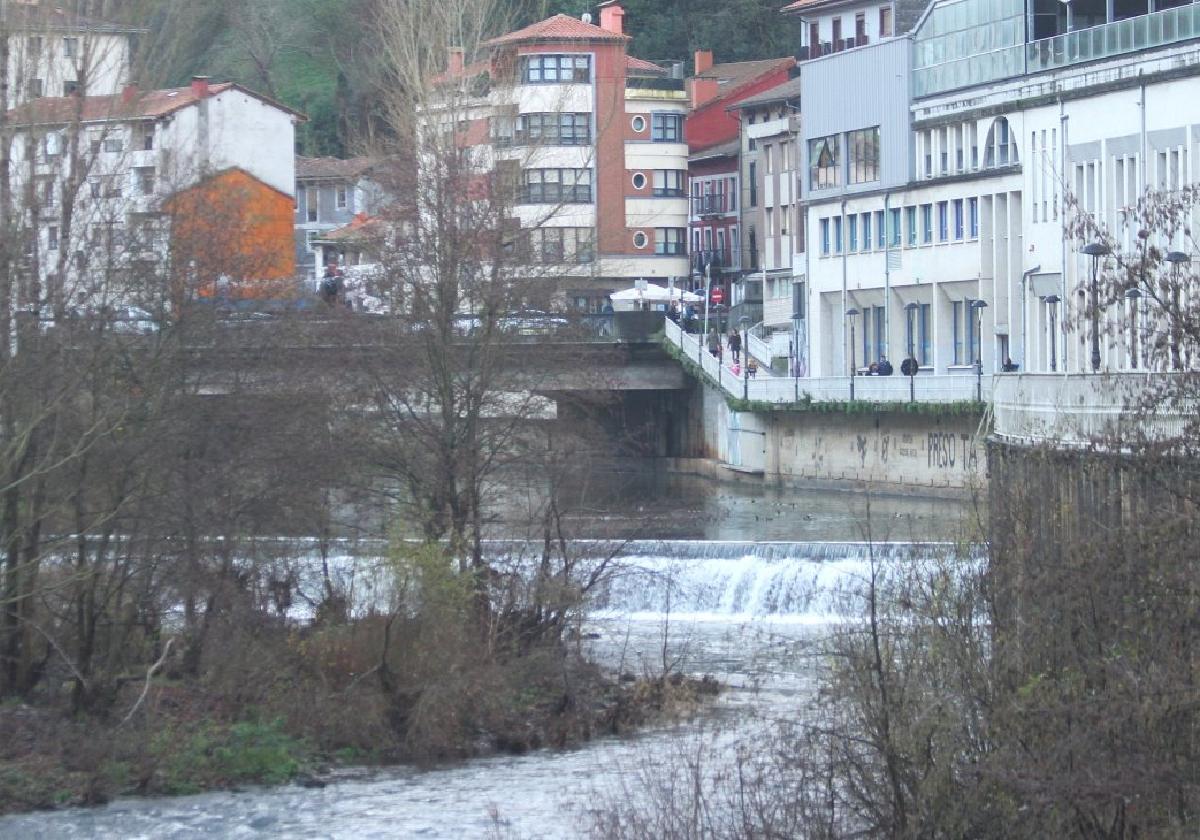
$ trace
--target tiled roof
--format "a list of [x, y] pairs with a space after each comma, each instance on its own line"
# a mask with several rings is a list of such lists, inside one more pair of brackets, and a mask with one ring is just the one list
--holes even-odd
[[364, 213], [359, 213], [347, 224], [339, 228], [334, 229], [318, 236], [317, 241], [338, 243], [343, 242], [367, 242], [381, 239], [386, 233], [386, 228], [381, 219], [371, 217]]
[[797, 76], [774, 87], [743, 99], [728, 106], [727, 110], [733, 110], [746, 107], [750, 107], [799, 98], [801, 94], [801, 78]]
[[499, 46], [528, 41], [594, 41], [624, 42], [629, 40], [629, 36], [618, 34], [565, 14], [558, 14], [549, 18], [490, 40], [486, 44], [490, 46]]
[[844, 3], [848, 3], [850, 0], [796, 0], [780, 9], [785, 13], [823, 6], [833, 6]]
[[703, 161], [727, 157], [736, 157], [740, 154], [741, 144], [740, 136], [734, 139], [708, 147], [693, 151], [689, 155], [689, 163], [697, 163]]
[[667, 75], [669, 71], [659, 65], [649, 61], [631, 56], [627, 56], [626, 61], [628, 70], [639, 73], [648, 73], [658, 75]]
[[148, 31], [143, 28], [83, 15], [60, 7], [43, 5], [39, 3], [30, 5], [12, 3], [5, 0], [6, 10], [5, 26], [16, 31], [35, 31], [39, 29], [53, 31], [114, 33], [138, 33]]
[[[95, 122], [118, 120], [151, 119], [162, 117], [199, 102], [199, 98], [190, 86], [178, 88], [91, 97], [49, 97], [32, 100], [7, 113], [9, 121], [16, 125], [59, 125], [76, 121]], [[306, 121], [304, 115], [234, 83], [209, 84], [209, 97], [231, 90], [238, 90]]]
[[377, 163], [377, 159], [364, 156], [348, 159], [341, 159], [329, 157], [310, 157], [296, 156], [296, 178], [301, 179], [354, 179], [360, 177]]
[[721, 83], [722, 89], [730, 89], [772, 70], [778, 66], [785, 64], [790, 67], [795, 63], [794, 58], [788, 57], [718, 64], [693, 77], [699, 79], [714, 79]]

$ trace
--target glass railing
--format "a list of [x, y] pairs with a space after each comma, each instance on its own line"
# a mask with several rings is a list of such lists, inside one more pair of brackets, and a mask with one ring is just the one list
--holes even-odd
[[1157, 47], [1200, 36], [1200, 4], [1192, 4], [1068, 33], [1027, 44], [1027, 71], [1032, 73], [1064, 66], [1107, 58], [1111, 56]]
[[[1107, 58], [1200, 37], [1200, 2], [1109, 23], [1015, 46], [972, 52], [969, 45], [974, 43], [972, 30], [953, 33], [954, 43], [940, 43], [945, 39], [918, 39], [914, 47], [913, 90], [916, 98], [994, 81]], [[954, 57], [960, 49], [962, 58]]]

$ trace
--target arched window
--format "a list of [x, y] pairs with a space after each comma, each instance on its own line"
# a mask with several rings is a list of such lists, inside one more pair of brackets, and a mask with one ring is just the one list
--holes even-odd
[[1006, 118], [1001, 116], [996, 118], [991, 125], [986, 139], [985, 150], [984, 168], [993, 168], [1014, 165], [1019, 163], [1016, 141]]

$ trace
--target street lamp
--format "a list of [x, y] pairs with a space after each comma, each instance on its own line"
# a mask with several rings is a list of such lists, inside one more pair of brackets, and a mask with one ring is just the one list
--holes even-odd
[[1042, 298], [1043, 302], [1049, 306], [1049, 313], [1051, 322], [1049, 334], [1051, 355], [1050, 367], [1052, 372], [1056, 371], [1057, 324], [1057, 304], [1062, 300], [1059, 296], [1051, 294]]
[[975, 334], [979, 343], [979, 351], [976, 358], [975, 365], [977, 376], [977, 402], [982, 402], [982, 361], [981, 357], [982, 353], [982, 311], [988, 304], [983, 299], [976, 299], [971, 302], [970, 307], [975, 311], [976, 323], [976, 327]]
[[[1187, 253], [1179, 251], [1169, 251], [1165, 258], [1171, 265], [1172, 276], [1171, 303], [1177, 303], [1181, 294], [1181, 289], [1178, 282], [1178, 270], [1180, 266], [1191, 262], [1191, 257]], [[1174, 368], [1178, 370], [1182, 367], [1179, 346], [1178, 313], [1176, 319], [1176, 327], [1171, 329], [1172, 335], [1172, 361]]]
[[854, 402], [855, 396], [856, 362], [855, 355], [855, 319], [860, 314], [858, 309], [852, 307], [846, 311], [845, 316], [850, 319], [850, 398]]
[[748, 401], [748, 389], [749, 367], [747, 363], [749, 358], [748, 329], [751, 322], [750, 316], [742, 315], [739, 320], [742, 332], [742, 341], [740, 363], [743, 379], [743, 399]]
[[[910, 302], [905, 305], [906, 315], [906, 325], [908, 352], [908, 356], [906, 360], [909, 373], [910, 385], [910, 402], [915, 402], [915, 376], [917, 369], [915, 362], [914, 341], [914, 324], [915, 314], [919, 309], [919, 304], [915, 302]], [[905, 366], [902, 364], [902, 373]]]
[[1101, 364], [1101, 357], [1099, 337], [1099, 313], [1098, 272], [1100, 260], [1111, 253], [1111, 249], [1103, 243], [1095, 242], [1086, 245], [1081, 252], [1092, 258], [1091, 296], [1091, 364], [1093, 372], [1098, 372]]
[[1131, 310], [1130, 319], [1130, 348], [1131, 368], [1136, 369], [1138, 365], [1137, 334], [1138, 332], [1138, 300], [1143, 296], [1138, 288], [1134, 287], [1127, 290], [1124, 296], [1130, 303]]

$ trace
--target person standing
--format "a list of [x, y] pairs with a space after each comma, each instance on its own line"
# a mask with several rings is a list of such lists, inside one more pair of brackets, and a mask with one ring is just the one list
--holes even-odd
[[740, 354], [742, 347], [741, 337], [736, 330], [731, 330], [729, 335], [728, 342], [734, 364], [740, 364]]
[[720, 359], [721, 353], [721, 343], [720, 336], [717, 330], [716, 326], [711, 326], [707, 340], [709, 351], [713, 357]]

